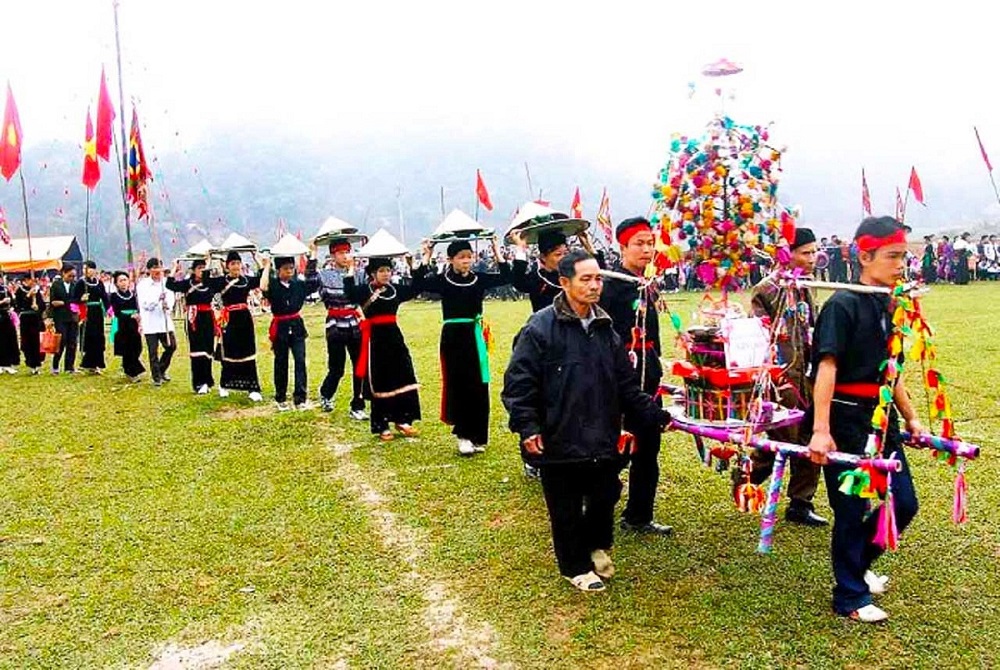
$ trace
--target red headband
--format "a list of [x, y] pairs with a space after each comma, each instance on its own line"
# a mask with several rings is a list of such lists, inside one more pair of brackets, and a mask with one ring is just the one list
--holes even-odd
[[906, 244], [906, 233], [905, 229], [900, 228], [890, 235], [885, 237], [878, 237], [871, 235], [861, 235], [855, 241], [860, 251], [865, 252], [873, 252], [882, 247], [894, 244]]
[[331, 253], [335, 253], [341, 251], [350, 252], [352, 248], [350, 242], [338, 242], [331, 245]]
[[638, 233], [644, 231], [652, 231], [650, 224], [642, 221], [640, 221], [623, 230], [618, 233], [617, 238], [620, 245], [627, 246], [630, 240]]

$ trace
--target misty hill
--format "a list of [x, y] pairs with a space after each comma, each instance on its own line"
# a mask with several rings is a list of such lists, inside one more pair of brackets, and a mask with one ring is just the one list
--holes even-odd
[[[536, 136], [435, 137], [404, 134], [363, 138], [352, 141], [285, 139], [247, 130], [219, 134], [189, 150], [155, 155], [155, 144], [147, 146], [154, 174], [152, 192], [153, 210], [162, 256], [169, 260], [206, 235], [215, 243], [234, 230], [264, 245], [274, 241], [279, 219], [288, 231], [309, 237], [327, 215], [336, 215], [371, 233], [383, 225], [400, 236], [399, 217], [401, 211], [408, 245], [413, 247], [441, 221], [440, 188], [444, 187], [445, 211], [457, 206], [472, 215], [475, 210], [475, 170], [480, 167], [496, 208], [480, 215], [486, 225], [503, 229], [516, 208], [529, 197], [524, 162], [529, 163], [534, 199], [539, 193], [557, 208], [568, 209], [574, 187], [581, 186], [586, 217], [594, 217], [603, 186], [610, 191], [614, 219], [648, 212], [649, 189], [658, 167], [623, 170]], [[81, 149], [67, 142], [30, 147], [25, 154], [25, 174], [33, 235], [76, 234], [84, 248], [85, 190], [80, 184]], [[791, 153], [786, 163], [786, 176], [780, 191], [783, 203], [804, 205], [804, 222], [822, 232], [848, 233], [859, 218], [858, 192], [843, 180], [831, 185], [829, 167]], [[124, 264], [125, 246], [121, 193], [109, 164], [102, 164], [104, 176], [94, 195], [91, 210], [91, 255], [108, 267]], [[970, 195], [968, 180], [956, 179], [950, 200], [935, 204], [935, 215], [977, 228], [961, 204]], [[24, 235], [20, 185], [16, 177], [10, 184], [0, 183], [0, 203], [5, 207], [12, 235]], [[154, 253], [153, 232], [147, 223], [133, 220], [133, 244], [136, 252]], [[935, 227], [953, 230], [957, 225]]]

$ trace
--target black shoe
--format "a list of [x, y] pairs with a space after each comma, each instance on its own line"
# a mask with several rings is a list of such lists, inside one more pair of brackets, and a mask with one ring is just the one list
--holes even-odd
[[540, 480], [540, 472], [538, 468], [528, 464], [529, 463], [524, 463], [524, 474], [527, 478], [536, 480]]
[[622, 518], [619, 525], [621, 530], [639, 533], [666, 536], [670, 536], [673, 532], [673, 528], [668, 525], [661, 524], [651, 521], [644, 524], [633, 524], [628, 522]]
[[812, 527], [823, 527], [829, 524], [828, 520], [816, 514], [813, 510], [800, 508], [790, 507], [786, 512], [785, 517], [786, 521]]

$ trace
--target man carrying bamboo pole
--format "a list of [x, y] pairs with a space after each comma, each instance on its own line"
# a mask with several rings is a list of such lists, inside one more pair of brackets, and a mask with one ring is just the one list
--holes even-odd
[[[835, 450], [862, 456], [875, 436], [872, 431], [873, 415], [877, 406], [893, 327], [889, 294], [839, 290], [824, 304], [816, 323], [813, 345], [813, 405], [805, 421], [813, 428], [809, 446], [814, 463], [825, 465], [826, 486], [834, 517], [831, 557], [834, 576], [833, 607], [837, 614], [868, 623], [884, 621], [889, 616], [872, 602], [872, 596], [886, 592], [887, 578], [875, 574], [870, 568], [884, 549], [876, 543], [884, 513], [892, 513], [896, 530], [901, 533], [916, 516], [918, 505], [897, 422], [901, 414], [913, 436], [926, 432], [917, 417], [901, 377], [895, 382], [882, 441], [882, 457], [900, 460], [902, 467], [888, 486], [894, 504], [879, 514], [871, 513], [869, 500], [841, 491], [840, 475], [850, 468], [827, 463], [827, 453]], [[889, 216], [863, 220], [854, 236], [861, 268], [861, 285], [891, 288], [903, 277], [907, 247], [905, 231], [901, 224]]]
[[[811, 402], [812, 386], [808, 376], [811, 359], [811, 332], [815, 319], [815, 302], [810, 287], [789, 287], [776, 270], [752, 289], [752, 308], [755, 316], [767, 319], [777, 350], [777, 363], [783, 367], [785, 383], [779, 390], [779, 400], [782, 406], [806, 410]], [[788, 491], [790, 503], [786, 512], [786, 520], [809, 526], [826, 526], [828, 521], [815, 513], [812, 502], [818, 487], [820, 467], [807, 459], [792, 459]], [[791, 254], [790, 269], [811, 277], [815, 268], [818, 249], [813, 231], [806, 228], [797, 228], [790, 248]], [[774, 454], [755, 449], [751, 455], [753, 466], [750, 476], [751, 484], [760, 485], [772, 474]], [[808, 436], [799, 424], [769, 431], [769, 437], [775, 440], [796, 444], [807, 444]]]

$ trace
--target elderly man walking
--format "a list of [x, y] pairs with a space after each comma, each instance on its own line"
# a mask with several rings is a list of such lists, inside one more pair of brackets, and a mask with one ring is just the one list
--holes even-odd
[[550, 306], [535, 313], [519, 333], [505, 377], [502, 399], [509, 414], [509, 428], [520, 436], [523, 459], [540, 469], [542, 486], [550, 518], [555, 553], [561, 574], [582, 592], [604, 591], [604, 581], [615, 574], [610, 552], [613, 542], [614, 508], [621, 494], [620, 470], [625, 461], [621, 452], [622, 415], [641, 425], [664, 429], [670, 418], [648, 395], [640, 390], [639, 381], [607, 313], [598, 306], [603, 281], [596, 259], [583, 250], [570, 251], [558, 264], [561, 292]]

